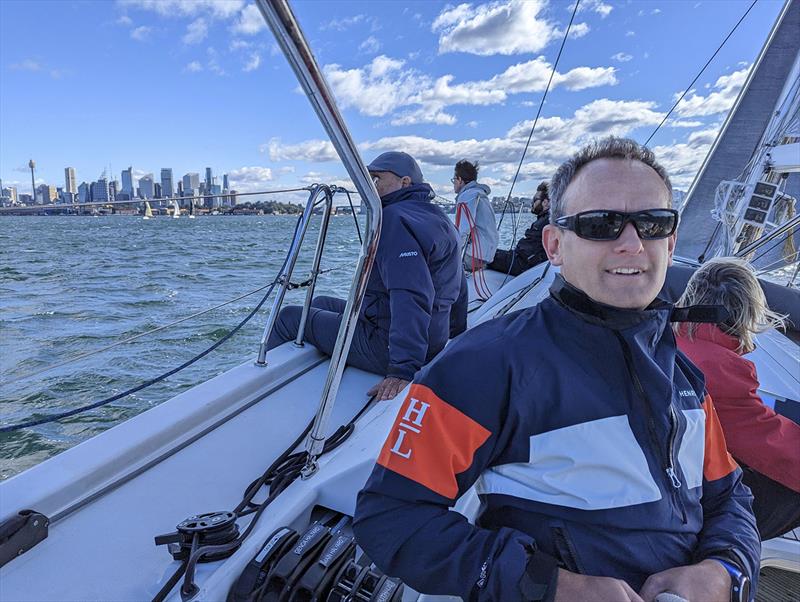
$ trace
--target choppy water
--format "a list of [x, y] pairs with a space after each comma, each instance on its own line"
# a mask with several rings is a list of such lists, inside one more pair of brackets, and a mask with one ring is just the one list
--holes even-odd
[[[201, 217], [195, 220], [162, 218], [145, 221], [135, 216], [0, 217], [0, 414], [5, 425], [90, 403], [120, 392], [180, 364], [217, 341], [249, 313], [261, 297], [259, 293], [201, 317], [29, 379], [9, 382], [39, 369], [141, 333], [249, 292], [273, 281], [288, 249], [296, 216]], [[0, 435], [0, 480], [11, 476], [254, 356], [269, 312], [269, 301], [243, 329], [215, 352], [167, 380], [104, 407], [51, 424]], [[351, 215], [332, 218], [322, 268], [344, 267], [320, 276], [317, 293], [347, 296], [359, 245]], [[301, 281], [307, 276], [316, 235], [313, 224], [292, 280]], [[507, 247], [513, 236], [511, 220], [507, 215], [501, 229], [501, 246]], [[303, 290], [289, 292], [286, 301], [300, 303]], [[529, 226], [531, 214], [523, 214], [519, 229]]]

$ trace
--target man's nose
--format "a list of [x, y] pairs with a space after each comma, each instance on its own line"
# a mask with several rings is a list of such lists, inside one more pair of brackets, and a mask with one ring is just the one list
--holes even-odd
[[619, 237], [615, 242], [615, 252], [634, 253], [638, 253], [643, 250], [643, 246], [636, 229], [633, 223], [627, 223]]

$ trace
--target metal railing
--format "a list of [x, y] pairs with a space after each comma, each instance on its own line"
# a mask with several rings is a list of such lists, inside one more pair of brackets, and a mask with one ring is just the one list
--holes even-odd
[[318, 198], [324, 194], [325, 211], [324, 210], [311, 271], [311, 281], [308, 288], [295, 344], [301, 347], [306, 322], [317, 278], [320, 272], [319, 268], [333, 203], [333, 196], [329, 187], [322, 184], [315, 184], [311, 189], [302, 217], [291, 244], [288, 259], [282, 272], [277, 279], [280, 286], [274, 299], [268, 321], [263, 333], [255, 366], [267, 366], [266, 357], [268, 340], [273, 330], [286, 293], [291, 284], [291, 279], [296, 262], [315, 207], [319, 204]]
[[334, 97], [286, 0], [256, 0], [256, 4], [274, 35], [277, 42], [295, 73], [300, 84], [321, 122], [364, 203], [366, 210], [366, 228], [361, 250], [330, 363], [320, 402], [307, 443], [308, 460], [302, 472], [302, 478], [310, 478], [317, 470], [317, 460], [322, 452], [325, 440], [325, 429], [332, 410], [357, 322], [358, 315], [377, 250], [382, 218], [380, 198], [336, 105]]

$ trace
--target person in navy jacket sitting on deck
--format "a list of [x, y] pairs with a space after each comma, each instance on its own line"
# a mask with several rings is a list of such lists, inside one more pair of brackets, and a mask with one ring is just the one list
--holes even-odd
[[[403, 152], [387, 152], [378, 156], [368, 167], [381, 200], [383, 211], [382, 229], [374, 265], [369, 278], [357, 325], [347, 360], [348, 364], [386, 377], [368, 392], [381, 400], [393, 398], [409, 383], [420, 368], [442, 350], [449, 337], [451, 309], [466, 315], [466, 296], [460, 295], [464, 275], [459, 253], [459, 240], [455, 227], [442, 210], [431, 202], [435, 195], [414, 158]], [[303, 338], [328, 355], [332, 353], [345, 307], [345, 300], [320, 295], [313, 300]], [[297, 337], [302, 307], [290, 306], [281, 310], [267, 344], [270, 349]]]
[[[480, 601], [651, 602], [664, 591], [694, 602], [723, 602], [752, 600], [749, 581], [757, 578], [760, 550], [749, 490], [742, 483], [742, 472], [728, 453], [712, 399], [706, 393], [701, 372], [678, 350], [670, 324], [674, 319], [719, 319], [722, 308], [676, 308], [657, 299], [673, 254], [678, 217], [671, 205], [671, 183], [651, 151], [633, 141], [611, 137], [585, 147], [558, 169], [551, 182], [551, 221], [542, 236], [551, 263], [561, 268], [548, 297], [536, 306], [484, 322], [464, 333], [416, 376], [365, 486], [358, 496], [353, 526], [358, 543], [380, 569], [420, 592]], [[474, 525], [450, 507], [473, 485], [482, 503]]]

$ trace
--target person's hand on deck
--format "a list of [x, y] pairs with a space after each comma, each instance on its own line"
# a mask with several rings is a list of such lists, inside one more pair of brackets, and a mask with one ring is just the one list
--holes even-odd
[[387, 377], [371, 388], [366, 394], [370, 396], [375, 396], [377, 401], [393, 399], [409, 384], [410, 381], [395, 377]]
[[671, 592], [689, 601], [720, 602], [729, 602], [731, 589], [731, 579], [725, 568], [718, 561], [707, 559], [697, 564], [672, 568], [650, 576], [639, 593], [645, 602], [652, 602], [661, 592]]

